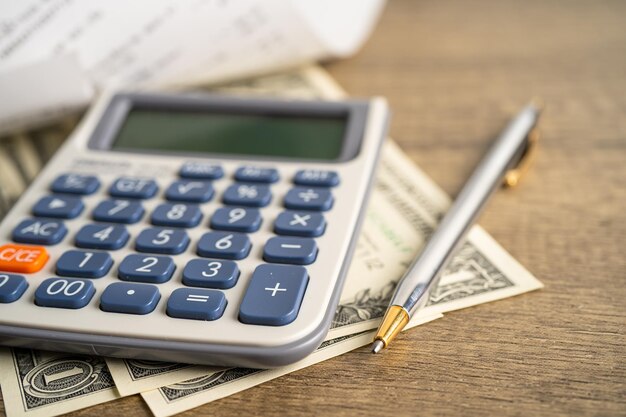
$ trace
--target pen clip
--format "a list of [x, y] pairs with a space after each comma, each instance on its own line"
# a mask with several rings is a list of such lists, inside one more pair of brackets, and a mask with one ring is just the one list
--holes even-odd
[[518, 184], [522, 176], [525, 175], [536, 156], [538, 147], [539, 136], [540, 137], [538, 128], [534, 127], [528, 134], [526, 138], [526, 143], [515, 166], [507, 171], [504, 177], [503, 186], [507, 188], [513, 188]]

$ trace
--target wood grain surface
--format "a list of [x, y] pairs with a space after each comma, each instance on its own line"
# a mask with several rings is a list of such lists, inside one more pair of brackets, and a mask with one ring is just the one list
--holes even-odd
[[[331, 73], [353, 96], [383, 95], [389, 99], [394, 114], [390, 133], [408, 154], [453, 197], [499, 130], [532, 96], [542, 96], [547, 106], [541, 125], [543, 135], [538, 160], [518, 189], [498, 193], [480, 220], [482, 225], [514, 256], [546, 285], [541, 291], [453, 313], [438, 321], [402, 334], [391, 349], [373, 357], [366, 347], [188, 412], [185, 416], [302, 415], [435, 415], [534, 415], [626, 415], [626, 1], [440, 1], [391, 0], [372, 38], [355, 58], [325, 65]], [[135, 417], [151, 415], [140, 397], [135, 396], [72, 414]]]

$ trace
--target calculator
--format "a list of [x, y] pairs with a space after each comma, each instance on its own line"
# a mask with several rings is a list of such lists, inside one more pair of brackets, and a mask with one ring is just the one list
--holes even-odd
[[302, 359], [322, 343], [330, 327], [363, 218], [381, 145], [386, 132], [388, 109], [384, 99], [333, 101], [313, 101], [232, 97], [194, 93], [181, 94], [105, 93], [0, 224], [0, 345], [149, 360], [261, 368], [280, 366]]

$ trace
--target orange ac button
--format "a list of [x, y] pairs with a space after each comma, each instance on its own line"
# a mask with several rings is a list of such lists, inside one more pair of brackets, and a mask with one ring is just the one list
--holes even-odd
[[44, 247], [23, 245], [7, 244], [0, 247], [0, 271], [8, 272], [29, 273], [37, 272], [43, 268], [49, 258], [49, 255]]

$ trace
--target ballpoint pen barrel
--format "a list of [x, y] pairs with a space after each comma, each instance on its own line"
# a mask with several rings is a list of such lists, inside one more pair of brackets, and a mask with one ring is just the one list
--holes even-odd
[[492, 194], [499, 187], [506, 172], [515, 162], [516, 156], [520, 155], [525, 145], [525, 138], [536, 122], [540, 110], [530, 104], [511, 122], [496, 140], [477, 168], [466, 183], [449, 210], [419, 256], [415, 260], [399, 283], [389, 305], [400, 305], [410, 316], [425, 302], [424, 298], [443, 274], [443, 270], [462, 242]]

